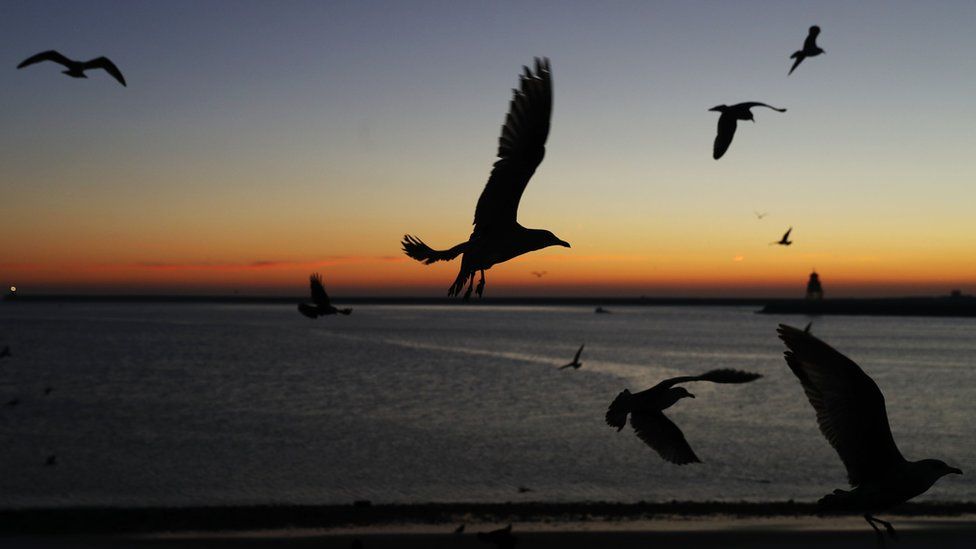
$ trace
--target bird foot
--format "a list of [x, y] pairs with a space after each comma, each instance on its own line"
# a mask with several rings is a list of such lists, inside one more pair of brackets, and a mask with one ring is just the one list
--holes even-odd
[[475, 290], [479, 298], [483, 297], [483, 292], [486, 280], [485, 278], [484, 271], [481, 271], [481, 276], [478, 284], [476, 290]]

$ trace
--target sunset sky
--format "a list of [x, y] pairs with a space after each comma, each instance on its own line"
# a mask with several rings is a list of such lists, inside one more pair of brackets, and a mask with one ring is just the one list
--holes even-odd
[[[495, 158], [499, 130], [522, 64], [547, 55], [553, 66], [554, 110], [547, 156], [524, 194], [518, 219], [524, 226], [550, 229], [573, 246], [532, 253], [489, 270], [486, 295], [801, 295], [810, 269], [820, 272], [828, 296], [976, 292], [976, 2], [527, 2], [55, 2], [6, 0], [0, 9], [0, 284], [15, 284], [25, 293], [116, 293], [301, 294], [310, 271], [321, 271], [332, 295], [445, 295], [459, 263], [424, 266], [403, 256], [398, 242], [404, 233], [416, 234], [435, 247], [448, 247], [468, 238], [474, 207]], [[31, 54], [52, 48], [82, 60], [106, 54], [119, 65], [129, 84], [126, 89], [98, 70], [85, 80], [68, 79], [53, 63], [14, 69]], [[718, 162], [710, 156], [718, 116], [709, 107], [753, 100], [788, 108], [787, 114], [756, 108], [757, 124], [742, 123], [728, 154]], [[790, 59], [815, 23], [826, 55], [807, 60], [788, 78]], [[793, 247], [769, 246], [793, 225]]]

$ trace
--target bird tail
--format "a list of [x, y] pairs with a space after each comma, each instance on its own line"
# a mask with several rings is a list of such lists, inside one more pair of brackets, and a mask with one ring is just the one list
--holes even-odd
[[430, 264], [440, 261], [449, 261], [454, 259], [465, 250], [467, 243], [459, 244], [447, 250], [435, 250], [431, 248], [418, 238], [410, 235], [405, 235], [401, 243], [404, 253], [410, 257], [425, 264]]
[[353, 312], [351, 308], [345, 308], [343, 309], [337, 309], [337, 313], [344, 315], [349, 315]]
[[320, 315], [317, 307], [303, 303], [298, 304], [298, 309], [301, 314], [309, 318], [316, 318]]
[[854, 497], [854, 492], [837, 489], [832, 493], [824, 496], [817, 502], [818, 512], [825, 514], [844, 513], [858, 510], [858, 498]]
[[608, 425], [617, 428], [618, 432], [623, 429], [626, 424], [627, 419], [627, 415], [631, 410], [631, 405], [632, 395], [629, 391], [625, 389], [611, 402], [606, 413], [605, 420]]
[[701, 381], [709, 381], [715, 383], [745, 383], [753, 381], [763, 376], [760, 374], [732, 369], [718, 369], [707, 372], [697, 378]]

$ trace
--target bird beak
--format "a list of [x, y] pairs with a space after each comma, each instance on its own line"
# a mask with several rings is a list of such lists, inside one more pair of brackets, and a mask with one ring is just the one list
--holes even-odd
[[560, 240], [558, 243], [558, 245], [569, 248], [571, 248], [570, 244], [567, 242]]
[[963, 472], [959, 469], [950, 467], [948, 470], [948, 472], [954, 474], [963, 475]]
[[693, 398], [693, 399], [696, 398], [694, 394], [688, 393], [688, 397]]

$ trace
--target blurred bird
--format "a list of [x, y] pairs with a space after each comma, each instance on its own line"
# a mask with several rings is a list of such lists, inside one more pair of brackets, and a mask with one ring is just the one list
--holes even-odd
[[55, 466], [56, 464], [56, 455], [51, 454], [53, 455], [48, 456], [45, 463], [45, 466]]
[[525, 486], [519, 486], [517, 489], [518, 493], [527, 493], [532, 492], [534, 491], [530, 488]]
[[548, 271], [533, 271], [530, 273], [538, 278], [541, 278], [548, 273], [546, 272]]
[[756, 215], [757, 219], [761, 220], [768, 215], [768, 212], [763, 212], [761, 213], [757, 211], [754, 211], [755, 215]]
[[50, 50], [36, 54], [28, 58], [19, 64], [16, 68], [20, 69], [38, 63], [46, 61], [52, 61], [62, 65], [67, 68], [62, 73], [75, 78], [87, 78], [85, 71], [91, 69], [103, 69], [118, 81], [121, 85], [126, 86], [126, 82], [121, 72], [115, 64], [106, 57], [102, 56], [88, 61], [82, 62], [69, 59], [55, 50]]
[[474, 230], [468, 240], [446, 250], [433, 250], [420, 239], [406, 234], [401, 243], [406, 255], [425, 264], [452, 260], [463, 254], [459, 273], [448, 291], [448, 296], [458, 296], [467, 284], [463, 299], [469, 300], [474, 284], [475, 273], [481, 272], [476, 292], [481, 298], [485, 284], [485, 271], [493, 266], [532, 251], [556, 245], [567, 247], [571, 246], [547, 230], [525, 228], [517, 222], [517, 209], [524, 190], [545, 155], [545, 145], [549, 131], [552, 106], [552, 92], [551, 71], [548, 59], [536, 59], [534, 72], [526, 66], [520, 78], [520, 89], [514, 90], [508, 113], [499, 140], [498, 156], [489, 179], [477, 203], [474, 219]]
[[514, 548], [517, 543], [518, 538], [512, 535], [512, 525], [510, 524], [505, 528], [499, 529], [488, 532], [478, 532], [476, 538], [487, 543], [491, 543], [500, 549], [509, 549]]
[[313, 304], [299, 303], [298, 310], [305, 316], [313, 319], [320, 316], [340, 314], [347, 315], [351, 314], [352, 308], [339, 309], [333, 306], [324, 288], [321, 275], [317, 273], [313, 273], [310, 277], [310, 287]]
[[620, 393], [611, 403], [605, 417], [606, 423], [619, 431], [623, 429], [630, 413], [630, 422], [638, 437], [667, 461], [680, 465], [701, 461], [695, 454], [679, 428], [661, 412], [684, 398], [696, 398], [683, 387], [673, 387], [680, 383], [699, 381], [708, 381], [716, 383], [732, 383], [739, 384], [754, 381], [762, 376], [758, 374], [730, 369], [717, 369], [698, 376], [681, 376], [662, 381], [650, 389], [633, 394], [626, 390]]
[[466, 524], [462, 523], [454, 530], [454, 534], [463, 534], [465, 529], [465, 525]]
[[877, 524], [883, 525], [891, 537], [896, 537], [891, 523], [878, 519], [872, 515], [909, 500], [927, 491], [941, 477], [950, 474], [963, 474], [960, 470], [933, 458], [909, 463], [902, 455], [893, 440], [888, 420], [884, 396], [874, 381], [854, 362], [811, 334], [781, 323], [777, 331], [788, 349], [785, 353], [787, 365], [799, 380], [810, 403], [815, 410], [820, 430], [844, 463], [852, 491], [837, 490], [821, 499], [818, 504], [822, 511], [841, 513], [854, 512], [862, 515], [875, 531], [879, 545], [884, 546], [884, 537]]
[[790, 75], [806, 57], [813, 57], [826, 52], [815, 43], [820, 32], [820, 26], [813, 25], [809, 29], [808, 35], [804, 42], [803, 48], [794, 53], [789, 57], [795, 60], [788, 74]]
[[50, 395], [53, 390], [53, 387], [49, 386], [44, 389], [44, 395], [46, 396]]
[[777, 245], [790, 246], [793, 242], [788, 239], [790, 235], [793, 227], [789, 227], [789, 228], [784, 234], [779, 241], [771, 242], [770, 245]]
[[582, 365], [579, 359], [584, 348], [585, 344], [578, 349], [575, 355], [573, 361], [559, 368], [560, 370], [572, 367], [575, 369], [579, 369]]
[[753, 115], [750, 109], [759, 106], [765, 107], [780, 112], [786, 112], [786, 109], [777, 108], [761, 102], [745, 102], [730, 106], [722, 105], [714, 107], [708, 110], [721, 113], [718, 123], [718, 129], [713, 148], [713, 158], [717, 160], [723, 156], [729, 147], [737, 128], [737, 120], [749, 120], [755, 122]]

